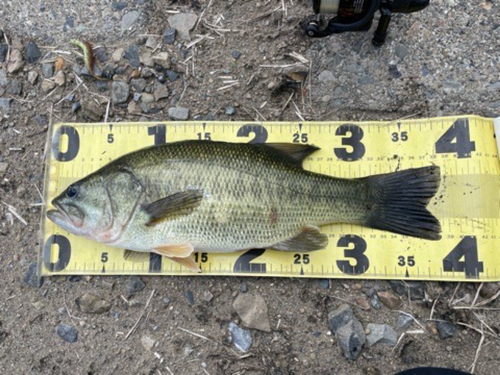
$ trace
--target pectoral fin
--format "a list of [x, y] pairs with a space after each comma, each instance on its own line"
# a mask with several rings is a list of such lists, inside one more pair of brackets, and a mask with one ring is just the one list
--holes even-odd
[[172, 216], [181, 215], [186, 215], [192, 212], [201, 202], [203, 195], [200, 190], [190, 190], [188, 191], [179, 192], [146, 205], [141, 206], [143, 209], [150, 217], [149, 221], [145, 224], [148, 226], [154, 225]]
[[190, 257], [182, 258], [176, 258], [174, 257], [169, 259], [185, 267], [191, 271], [198, 273], [202, 272], [201, 271], [196, 261], [195, 261], [193, 256], [188, 256]]
[[157, 247], [151, 250], [151, 251], [163, 256], [171, 258], [187, 258], [193, 253], [194, 249], [190, 243], [185, 243], [187, 244], [168, 245]]
[[319, 228], [311, 225], [308, 225], [301, 228], [301, 230], [298, 234], [291, 238], [276, 244], [269, 248], [284, 251], [291, 251], [304, 252], [318, 250], [323, 249], [327, 246], [328, 242], [328, 237], [324, 234], [320, 232]]

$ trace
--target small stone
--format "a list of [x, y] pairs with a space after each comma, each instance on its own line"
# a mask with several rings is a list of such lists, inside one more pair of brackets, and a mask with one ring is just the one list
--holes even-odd
[[176, 29], [174, 28], [169, 28], [165, 30], [163, 34], [164, 42], [167, 44], [174, 44], [176, 35]]
[[56, 86], [56, 84], [52, 81], [45, 79], [42, 82], [41, 87], [42, 91], [47, 92], [55, 88]]
[[78, 337], [78, 333], [76, 329], [72, 326], [67, 325], [65, 324], [61, 324], [57, 326], [56, 331], [57, 335], [65, 341], [69, 343], [74, 343], [77, 341]]
[[37, 310], [41, 310], [45, 307], [45, 303], [42, 301], [39, 301], [32, 303], [33, 307]]
[[130, 101], [127, 108], [127, 111], [132, 114], [137, 114], [141, 113], [141, 108], [140, 108], [138, 103], [134, 101]]
[[23, 57], [21, 53], [18, 49], [14, 49], [10, 51], [10, 53], [9, 60], [7, 64], [7, 72], [10, 73], [15, 73], [21, 69], [24, 65], [25, 63]]
[[329, 70], [324, 70], [319, 74], [318, 79], [321, 82], [325, 82], [325, 83], [329, 82], [333, 82], [335, 81], [335, 77], [333, 73]]
[[337, 333], [337, 331], [345, 325], [351, 320], [355, 319], [353, 312], [350, 306], [346, 304], [343, 304], [333, 311], [329, 312], [328, 316], [328, 320], [330, 329], [333, 333]]
[[99, 92], [104, 92], [108, 90], [108, 82], [103, 80], [98, 80], [96, 83], [97, 88]]
[[250, 331], [241, 328], [237, 325], [230, 321], [229, 326], [229, 331], [231, 335], [231, 340], [234, 345], [238, 349], [243, 352], [247, 352], [250, 348], [252, 344], [252, 337]]
[[168, 98], [169, 94], [169, 90], [168, 90], [167, 86], [157, 82], [154, 86], [154, 99], [157, 101], [164, 98]]
[[308, 75], [309, 71], [308, 67], [302, 64], [298, 64], [298, 65], [292, 67], [286, 68], [284, 72], [285, 76], [289, 78], [291, 80], [299, 83], [304, 81]]
[[364, 296], [360, 296], [355, 298], [358, 305], [365, 311], [370, 310], [370, 305], [366, 297]]
[[7, 73], [3, 70], [0, 70], [0, 86], [6, 86], [8, 84], [8, 80], [6, 74]]
[[211, 292], [207, 290], [208, 291], [204, 291], [202, 298], [204, 301], [209, 302], [214, 298], [214, 296]]
[[62, 71], [58, 71], [54, 78], [54, 83], [59, 86], [63, 86], [65, 83], [66, 82], [66, 78], [65, 73], [61, 70]]
[[408, 47], [403, 44], [399, 43], [396, 45], [395, 52], [396, 56], [401, 60], [405, 60], [403, 59], [408, 55], [409, 51]]
[[155, 345], [157, 341], [149, 337], [144, 335], [143, 337], [142, 335], [141, 342], [142, 346], [148, 351], [151, 351]]
[[169, 69], [171, 64], [170, 57], [168, 53], [166, 52], [161, 52], [157, 54], [152, 57], [154, 63], [166, 69]]
[[81, 107], [82, 105], [82, 115], [88, 118], [93, 121], [100, 121], [102, 117], [104, 114], [104, 109], [99, 106], [95, 101], [89, 98], [85, 98], [87, 99], [82, 100]]
[[0, 162], [0, 173], [6, 173], [7, 170], [9, 165], [7, 162]]
[[127, 83], [120, 81], [113, 81], [112, 86], [112, 93], [111, 98], [114, 103], [125, 103], [127, 100], [129, 96], [129, 86]]
[[355, 360], [359, 356], [366, 341], [366, 335], [362, 325], [357, 319], [353, 319], [346, 324], [338, 330], [336, 334], [336, 338], [340, 346], [344, 353], [345, 357], [351, 360]]
[[75, 113], [77, 110], [81, 108], [81, 104], [80, 101], [76, 101], [78, 102], [73, 103], [71, 109], [72, 113]]
[[370, 74], [366, 74], [360, 77], [359, 77], [357, 81], [359, 85], [365, 85], [374, 84], [375, 82], [373, 78]]
[[406, 282], [395, 280], [390, 280], [389, 284], [394, 292], [400, 294], [398, 295], [406, 296], [410, 295], [411, 300], [423, 300], [425, 295], [424, 288], [424, 283], [416, 281], [406, 281]]
[[111, 306], [109, 302], [102, 299], [90, 293], [87, 293], [81, 297], [77, 301], [78, 306], [79, 304], [80, 310], [84, 313], [101, 314], [110, 310]]
[[377, 294], [381, 302], [386, 306], [391, 309], [397, 309], [401, 304], [401, 300], [391, 292], [389, 291], [378, 291]]
[[41, 57], [41, 53], [36, 44], [32, 41], [28, 42], [27, 47], [25, 53], [25, 60], [29, 63], [31, 64], [37, 61]]
[[126, 287], [126, 291], [128, 295], [129, 296], [130, 296], [135, 293], [142, 291], [146, 286], [146, 284], [142, 281], [140, 277], [133, 275], [135, 276], [130, 276], [127, 282]]
[[82, 280], [82, 276], [80, 275], [72, 275], [68, 277], [68, 281], [71, 282], [80, 282]]
[[143, 93], [142, 95], [141, 93], [141, 102], [146, 103], [151, 103], [155, 101], [155, 96], [151, 94], [147, 93]]
[[481, 297], [486, 298], [490, 298], [494, 296], [500, 289], [500, 283], [496, 282], [490, 282], [488, 283], [484, 283], [482, 289], [481, 287], [480, 293]]
[[397, 321], [397, 327], [395, 327], [399, 330], [404, 330], [410, 326], [413, 322], [413, 319], [409, 316], [404, 314], [400, 314]]
[[47, 117], [43, 115], [39, 114], [38, 113], [35, 117], [35, 120], [39, 126], [42, 126], [47, 125], [48, 121], [47, 122]]
[[150, 52], [148, 51], [147, 51], [143, 53], [142, 52], [139, 58], [140, 62], [144, 65], [151, 68], [154, 67], [154, 61]]
[[143, 94], [135, 92], [133, 95], [133, 100], [136, 102], [140, 100], [142, 95]]
[[372, 297], [370, 302], [372, 306], [373, 307], [377, 310], [381, 309], [382, 307], [380, 300], [377, 294], [374, 294]]
[[176, 72], [169, 69], [166, 72], [168, 77], [170, 81], [170, 82], [174, 82], [179, 78], [179, 74]]
[[236, 60], [237, 60], [241, 57], [242, 53], [241, 52], [237, 50], [233, 50], [231, 53], [232, 57]]
[[34, 85], [36, 82], [38, 78], [38, 73], [35, 71], [30, 71], [28, 74], [28, 80], [31, 85]]
[[395, 331], [389, 325], [385, 324], [368, 324], [367, 329], [370, 333], [366, 336], [368, 346], [370, 347], [375, 344], [378, 343], [385, 345], [391, 346], [395, 346], [397, 342], [397, 335]]
[[240, 285], [240, 291], [243, 293], [247, 293], [248, 291], [248, 286], [246, 282], [242, 282]]
[[198, 19], [197, 15], [193, 13], [180, 13], [169, 17], [168, 20], [169, 25], [177, 31], [181, 39], [189, 41], [190, 39], [191, 41], [189, 32], [193, 29]]
[[50, 78], [53, 76], [55, 67], [53, 63], [43, 63], [41, 69], [43, 78]]
[[188, 108], [180, 107], [171, 107], [173, 108], [169, 108], [168, 112], [169, 116], [170, 117], [175, 120], [187, 120], [189, 117], [189, 110]]
[[40, 288], [43, 284], [44, 280], [43, 278], [38, 276], [38, 267], [36, 263], [31, 263], [23, 280], [24, 282], [25, 283], [31, 286], [36, 288]]
[[11, 79], [13, 80], [10, 80], [7, 86], [6, 91], [8, 94], [15, 95], [21, 95], [22, 91], [22, 83], [21, 81], [16, 79]]
[[67, 312], [66, 308], [62, 307], [58, 309], [59, 314], [63, 315], [67, 315], [68, 312]]
[[402, 75], [399, 71], [396, 65], [390, 65], [389, 68], [389, 72], [392, 77], [396, 79], [401, 78], [402, 76]]
[[232, 106], [228, 106], [225, 108], [225, 112], [226, 114], [231, 116], [235, 114], [235, 108]]
[[188, 290], [186, 290], [185, 292], [184, 290], [184, 295], [186, 298], [188, 302], [191, 306], [195, 304], [194, 297], [192, 291]]
[[125, 52], [123, 56], [125, 59], [129, 60], [130, 64], [133, 68], [138, 68], [140, 65], [139, 51], [139, 47], [135, 45], [131, 45]]
[[252, 328], [267, 332], [271, 331], [268, 313], [268, 309], [265, 300], [260, 295], [251, 293], [247, 293], [243, 294], [239, 294], [233, 303], [233, 307], [241, 319], [245, 327]]
[[453, 323], [445, 321], [438, 321], [437, 324], [437, 328], [439, 335], [442, 340], [454, 337], [456, 333], [457, 329], [457, 328]]
[[130, 82], [131, 86], [135, 89], [136, 92], [140, 92], [144, 91], [144, 90], [147, 85], [147, 83], [145, 79], [139, 78], [137, 79], [132, 79]]
[[158, 45], [158, 41], [156, 36], [149, 36], [145, 44], [147, 48], [153, 49]]
[[140, 12], [136, 11], [130, 11], [123, 16], [121, 22], [121, 32], [123, 33], [126, 31], [138, 20], [140, 16]]
[[115, 50], [112, 55], [111, 57], [113, 62], [118, 63], [120, 61], [124, 54], [124, 49], [122, 48], [118, 48], [120, 49]]
[[6, 44], [0, 44], [0, 63], [6, 62], [5, 61], [7, 55], [8, 49], [8, 45]]
[[108, 289], [106, 290], [112, 291], [114, 287], [114, 283], [113, 282], [109, 282], [105, 280], [103, 280], [102, 283], [103, 288]]
[[127, 1], [119, 1], [121, 2], [112, 3], [113, 10], [120, 11], [127, 7]]

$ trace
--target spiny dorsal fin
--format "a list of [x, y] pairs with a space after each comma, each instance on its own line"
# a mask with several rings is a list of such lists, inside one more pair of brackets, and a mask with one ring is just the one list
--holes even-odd
[[293, 143], [267, 143], [263, 145], [274, 149], [286, 155], [291, 158], [299, 164], [302, 164], [303, 160], [308, 156], [321, 148], [312, 145]]
[[291, 238], [274, 245], [270, 249], [280, 250], [285, 251], [291, 251], [304, 252], [317, 250], [324, 249], [328, 244], [328, 237], [324, 234], [320, 232], [319, 228], [311, 225], [307, 225], [301, 228], [298, 234]]
[[200, 190], [188, 190], [190, 191], [179, 192], [146, 205], [141, 206], [145, 212], [150, 215], [150, 220], [145, 224], [148, 226], [154, 225], [172, 215], [186, 215], [192, 212], [201, 202], [203, 195]]

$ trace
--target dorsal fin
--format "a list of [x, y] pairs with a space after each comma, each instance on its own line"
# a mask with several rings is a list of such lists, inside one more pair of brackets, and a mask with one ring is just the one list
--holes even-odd
[[321, 149], [315, 146], [306, 144], [290, 143], [266, 143], [261, 145], [263, 145], [274, 149], [286, 155], [292, 159], [296, 162], [301, 165], [304, 159], [311, 154], [316, 151]]

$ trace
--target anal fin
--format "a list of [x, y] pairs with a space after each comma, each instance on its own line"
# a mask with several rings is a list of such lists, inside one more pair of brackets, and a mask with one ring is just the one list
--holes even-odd
[[276, 244], [269, 248], [272, 249], [286, 251], [290, 251], [305, 252], [318, 250], [323, 249], [328, 245], [328, 238], [325, 234], [321, 233], [318, 227], [310, 225], [307, 225], [302, 227], [300, 232], [298, 234], [291, 238]]

